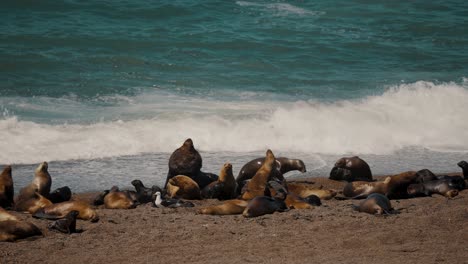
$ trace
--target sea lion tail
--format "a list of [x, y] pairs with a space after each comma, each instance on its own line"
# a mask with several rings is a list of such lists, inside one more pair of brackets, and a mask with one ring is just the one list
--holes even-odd
[[45, 213], [44, 209], [43, 208], [39, 208], [32, 216], [35, 218], [43, 219], [47, 219], [54, 220], [62, 218], [56, 215], [50, 214]]

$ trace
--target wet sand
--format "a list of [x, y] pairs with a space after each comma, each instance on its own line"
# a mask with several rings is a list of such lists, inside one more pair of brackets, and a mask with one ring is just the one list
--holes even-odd
[[[322, 200], [323, 205], [311, 210], [294, 210], [248, 219], [241, 215], [227, 216], [197, 215], [196, 210], [202, 206], [217, 204], [217, 200], [194, 201], [196, 208], [154, 208], [147, 204], [128, 210], [115, 210], [99, 208], [100, 221], [96, 223], [77, 220], [77, 226], [82, 232], [69, 235], [47, 231], [49, 220], [33, 219], [30, 215], [13, 212], [18, 216], [35, 224], [43, 231], [44, 236], [15, 242], [0, 242], [0, 263], [149, 263], [426, 263], [468, 263], [468, 190], [463, 190], [457, 197], [449, 200], [441, 196], [426, 197], [391, 201], [393, 207], [400, 210], [400, 214], [385, 216], [376, 216], [354, 211], [350, 205], [360, 203], [355, 200]], [[341, 191], [343, 183], [321, 178], [305, 179], [319, 185]], [[74, 194], [74, 199], [93, 199], [95, 193]]]

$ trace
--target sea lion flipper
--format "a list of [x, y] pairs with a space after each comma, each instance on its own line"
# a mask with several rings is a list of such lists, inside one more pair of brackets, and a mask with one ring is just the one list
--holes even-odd
[[45, 213], [45, 212], [43, 208], [39, 208], [34, 214], [31, 215], [35, 218], [45, 219], [56, 220], [62, 218], [62, 217], [53, 214], [49, 214]]

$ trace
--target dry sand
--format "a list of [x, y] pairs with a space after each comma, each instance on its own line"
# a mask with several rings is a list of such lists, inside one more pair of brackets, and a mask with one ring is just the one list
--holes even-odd
[[[196, 208], [160, 209], [145, 205], [129, 210], [97, 209], [101, 220], [97, 223], [78, 220], [76, 225], [82, 232], [69, 235], [47, 231], [48, 220], [33, 219], [30, 215], [14, 213], [24, 219], [33, 222], [43, 231], [44, 237], [10, 243], [0, 243], [0, 263], [192, 263], [468, 263], [468, 190], [463, 190], [458, 196], [451, 200], [438, 196], [391, 201], [394, 208], [401, 209], [401, 214], [386, 216], [376, 216], [354, 211], [350, 206], [360, 201], [347, 200], [343, 201], [335, 200], [322, 201], [323, 205], [312, 210], [296, 210], [248, 219], [241, 215], [229, 216], [213, 216], [196, 214], [197, 207], [220, 203], [216, 200], [195, 201]], [[307, 179], [325, 187], [341, 190], [343, 183], [320, 178]], [[78, 194], [74, 198], [91, 199], [95, 194]]]

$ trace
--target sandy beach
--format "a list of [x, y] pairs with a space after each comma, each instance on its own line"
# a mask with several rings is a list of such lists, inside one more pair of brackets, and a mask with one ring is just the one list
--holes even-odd
[[[33, 219], [30, 215], [12, 212], [16, 215], [37, 225], [43, 232], [45, 236], [8, 243], [0, 243], [0, 263], [99, 263], [108, 262], [121, 263], [125, 262], [140, 263], [341, 263], [468, 263], [468, 252], [466, 248], [468, 241], [468, 191], [464, 190], [451, 200], [441, 196], [425, 197], [391, 201], [393, 207], [400, 210], [400, 214], [385, 216], [376, 216], [354, 211], [350, 205], [360, 203], [355, 200], [323, 200], [322, 205], [312, 210], [294, 210], [248, 219], [241, 215], [225, 216], [197, 215], [196, 210], [202, 206], [220, 203], [216, 200], [192, 201], [197, 205], [193, 208], [154, 208], [148, 204], [129, 210], [114, 210], [98, 207], [100, 221], [96, 223], [78, 220], [77, 227], [81, 232], [69, 235], [52, 232], [47, 229], [48, 220]], [[318, 186], [340, 190], [344, 183], [321, 178], [302, 179], [313, 182]], [[96, 193], [74, 194], [73, 199], [85, 199], [91, 201]]]

